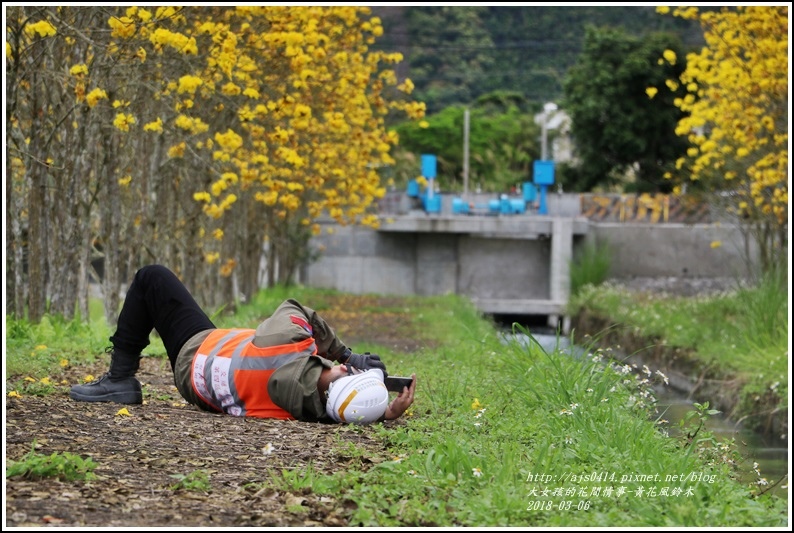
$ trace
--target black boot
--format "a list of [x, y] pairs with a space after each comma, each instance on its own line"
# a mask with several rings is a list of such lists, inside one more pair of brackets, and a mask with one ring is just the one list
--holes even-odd
[[76, 401], [97, 402], [112, 402], [126, 404], [142, 404], [142, 391], [140, 382], [134, 377], [139, 367], [140, 361], [140, 356], [127, 354], [113, 349], [108, 349], [111, 356], [110, 370], [97, 380], [87, 384], [72, 386], [69, 396]]

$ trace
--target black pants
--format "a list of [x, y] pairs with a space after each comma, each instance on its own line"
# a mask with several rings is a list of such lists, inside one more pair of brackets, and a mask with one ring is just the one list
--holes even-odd
[[194, 299], [187, 289], [172, 271], [161, 265], [149, 265], [138, 270], [128, 290], [118, 320], [117, 328], [110, 340], [117, 351], [137, 356], [150, 342], [149, 337], [153, 329], [157, 331], [163, 342], [173, 370], [178, 353], [187, 340], [200, 331], [216, 327]]

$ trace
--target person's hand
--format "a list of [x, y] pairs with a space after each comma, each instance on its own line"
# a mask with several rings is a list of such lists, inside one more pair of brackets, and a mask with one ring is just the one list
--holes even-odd
[[385, 412], [385, 420], [392, 420], [400, 417], [408, 408], [413, 403], [417, 380], [415, 373], [411, 375], [412, 381], [410, 387], [404, 387], [402, 392], [400, 392], [396, 398], [389, 403]]
[[351, 353], [342, 363], [348, 366], [351, 366], [357, 369], [364, 371], [372, 369], [380, 369], [383, 373], [385, 378], [388, 375], [386, 369], [385, 364], [381, 361], [379, 356], [367, 352], [363, 354], [359, 354]]

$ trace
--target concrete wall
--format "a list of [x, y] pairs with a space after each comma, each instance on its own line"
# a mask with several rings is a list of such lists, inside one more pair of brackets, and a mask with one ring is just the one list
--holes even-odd
[[383, 234], [364, 228], [342, 227], [325, 224], [326, 228], [332, 226], [335, 232], [316, 237], [312, 241], [311, 246], [321, 254], [319, 260], [305, 268], [301, 280], [304, 284], [315, 287], [335, 289], [356, 294], [374, 293], [400, 295], [409, 295], [416, 294], [416, 259], [418, 254], [417, 235], [409, 234]]
[[746, 248], [742, 234], [738, 227], [726, 224], [670, 224], [604, 223], [591, 223], [585, 242], [608, 246], [611, 252], [610, 276], [619, 279], [638, 277], [685, 277], [708, 278], [723, 277], [744, 279], [752, 276], [749, 258], [758, 259], [758, 249], [754, 244]]
[[[551, 263], [553, 239], [543, 232], [533, 238], [519, 238], [509, 234], [456, 233], [449, 223], [433, 223], [432, 228], [443, 228], [443, 232], [379, 231], [363, 228], [333, 226], [335, 232], [315, 237], [311, 243], [320, 253], [320, 258], [304, 270], [300, 281], [310, 286], [336, 289], [348, 292], [411, 295], [463, 294], [478, 299], [558, 300], [567, 295], [566, 290], [553, 287], [551, 279], [569, 266], [563, 262]], [[639, 277], [724, 277], [747, 278], [749, 273], [743, 238], [737, 227], [725, 224], [674, 224], [588, 223], [586, 233], [578, 229], [573, 232], [572, 243], [561, 242], [559, 246], [572, 246], [574, 260], [586, 244], [607, 245], [612, 253], [610, 277], [620, 279]], [[511, 225], [520, 221], [518, 217], [503, 217], [501, 222]], [[750, 246], [751, 257], [757, 257], [756, 246]]]
[[457, 293], [477, 299], [548, 299], [550, 295], [550, 239], [528, 240], [512, 240], [462, 235], [459, 239], [460, 259]]
[[[323, 232], [310, 243], [320, 254], [319, 260], [304, 269], [300, 281], [309, 286], [334, 289], [359, 294], [421, 295], [426, 296], [453, 293], [467, 296], [486, 314], [546, 315], [552, 327], [562, 317], [565, 332], [568, 317], [561, 316], [569, 298], [571, 264], [592, 244], [609, 248], [611, 256], [610, 278], [617, 280], [641, 277], [718, 278], [746, 279], [751, 276], [749, 257], [757, 259], [757, 246], [746, 247], [740, 229], [726, 222], [699, 224], [632, 222], [595, 222], [580, 215], [580, 196], [553, 193], [546, 196], [550, 215], [540, 215], [532, 210], [524, 214], [507, 215], [479, 214], [451, 214], [451, 196], [442, 196], [442, 214], [429, 214], [415, 208], [405, 195], [393, 195], [388, 221], [378, 230], [323, 223], [332, 233]], [[467, 197], [466, 202], [486, 205], [492, 196]]]

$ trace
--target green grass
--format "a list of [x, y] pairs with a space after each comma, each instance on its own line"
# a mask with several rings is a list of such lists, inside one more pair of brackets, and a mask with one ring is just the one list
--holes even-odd
[[[417, 399], [397, 428], [377, 425], [362, 429], [378, 438], [391, 461], [351, 463], [330, 476], [309, 467], [270, 472], [270, 483], [284, 490], [310, 490], [316, 494], [354, 502], [350, 526], [476, 527], [656, 527], [771, 527], [787, 525], [786, 501], [760, 494], [755, 486], [739, 482], [735, 467], [726, 458], [734, 457], [729, 445], [719, 444], [707, 431], [685, 432], [680, 436], [668, 436], [654, 418], [651, 383], [610, 358], [610, 350], [590, 348], [578, 359], [558, 351], [546, 352], [536, 343], [503, 342], [497, 330], [465, 299], [451, 295], [400, 299], [400, 311], [410, 315], [421, 338], [433, 339], [432, 347], [408, 355], [379, 350], [391, 368], [417, 372]], [[50, 327], [19, 324], [7, 354], [14, 367], [39, 376], [60, 367], [40, 364], [45, 358], [29, 354], [46, 337], [53, 359], [71, 352], [70, 365], [93, 357], [87, 347], [104, 346], [108, 331], [92, 322], [64, 340], [48, 333]], [[214, 316], [217, 325], [254, 325], [289, 295], [321, 312], [345, 301], [344, 294], [299, 288], [266, 290], [232, 316]], [[702, 330], [721, 323], [707, 315], [738, 307], [713, 302], [679, 311], [679, 319], [701, 308]], [[720, 337], [693, 330], [686, 333], [702, 344]], [[620, 306], [620, 296], [605, 291], [605, 298]], [[652, 312], [675, 317], [675, 312], [658, 307]], [[692, 423], [709, 414], [705, 410], [692, 418]], [[734, 322], [744, 320], [734, 311]]]
[[57, 452], [50, 455], [44, 455], [36, 452], [36, 442], [34, 441], [29, 452], [20, 461], [10, 461], [6, 469], [6, 478], [18, 476], [34, 480], [53, 477], [66, 481], [85, 480], [91, 480], [96, 478], [92, 471], [98, 466], [91, 458], [84, 458], [68, 452]]
[[740, 408], [736, 417], [751, 415], [755, 405], [761, 397], [772, 396], [780, 408], [788, 408], [788, 363], [789, 359], [788, 318], [788, 288], [785, 276], [779, 272], [772, 272], [751, 286], [743, 286], [724, 293], [693, 297], [682, 297], [666, 295], [647, 295], [640, 299], [636, 293], [608, 284], [584, 287], [569, 303], [569, 313], [574, 314], [586, 310], [590, 313], [608, 318], [612, 322], [650, 339], [658, 339], [658, 344], [671, 347], [688, 349], [701, 368], [711, 368], [723, 379], [737, 379], [743, 383], [739, 396]]
[[207, 492], [211, 491], [210, 476], [206, 470], [198, 469], [185, 474], [174, 474], [170, 476], [177, 481], [169, 487], [172, 490], [182, 490], [194, 492]]
[[570, 293], [574, 296], [580, 293], [583, 287], [590, 285], [597, 286], [603, 283], [607, 280], [611, 264], [611, 252], [606, 244], [598, 244], [588, 241], [570, 264]]

